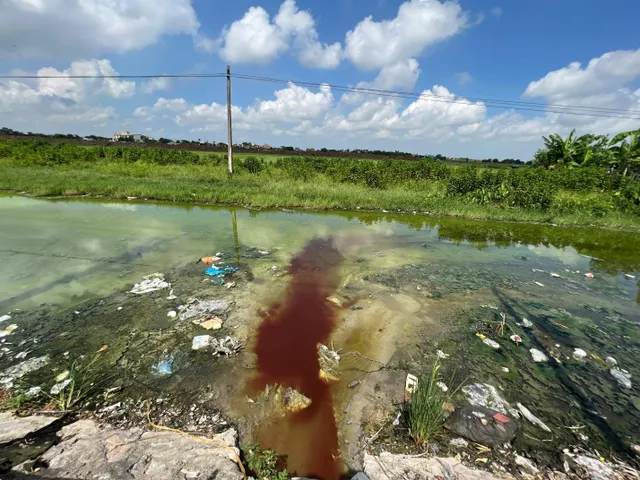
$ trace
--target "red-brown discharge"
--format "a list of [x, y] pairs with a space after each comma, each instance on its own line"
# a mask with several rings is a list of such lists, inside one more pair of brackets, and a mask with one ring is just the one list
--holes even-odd
[[337, 431], [330, 386], [320, 379], [317, 344], [327, 342], [335, 324], [335, 312], [326, 299], [337, 287], [337, 267], [342, 259], [331, 238], [325, 239], [315, 238], [292, 261], [288, 270], [291, 280], [283, 302], [271, 306], [258, 330], [256, 346], [258, 376], [253, 383], [256, 388], [263, 389], [266, 385], [275, 384], [295, 388], [312, 400], [311, 406], [297, 413], [288, 415], [276, 423], [263, 427], [258, 435], [263, 448], [275, 448], [279, 453], [287, 456], [289, 470], [298, 474], [326, 480], [337, 480], [340, 476], [342, 463], [339, 458]]

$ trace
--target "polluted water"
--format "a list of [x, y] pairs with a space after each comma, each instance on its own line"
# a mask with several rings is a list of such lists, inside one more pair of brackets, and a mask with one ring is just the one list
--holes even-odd
[[337, 268], [342, 260], [342, 255], [335, 247], [331, 238], [325, 239], [315, 238], [291, 262], [288, 271], [291, 278], [283, 300], [271, 306], [258, 330], [255, 352], [257, 356], [257, 376], [253, 382], [253, 388], [262, 389], [268, 385], [275, 384], [296, 389], [311, 400], [311, 404], [299, 412], [289, 413], [284, 419], [265, 426], [259, 434], [261, 443], [288, 457], [288, 470], [328, 480], [338, 479], [343, 468], [339, 459], [338, 437], [330, 385], [321, 378], [317, 344], [323, 344], [328, 340], [336, 321], [334, 310], [326, 300], [337, 287]]

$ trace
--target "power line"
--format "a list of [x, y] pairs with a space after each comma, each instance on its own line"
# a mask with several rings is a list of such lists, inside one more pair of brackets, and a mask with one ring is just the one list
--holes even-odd
[[[379, 89], [364, 87], [358, 87], [303, 81], [297, 81], [268, 77], [264, 77], [242, 74], [231, 74], [232, 77], [244, 80], [277, 83], [292, 83], [302, 86], [316, 88], [327, 86], [333, 90], [348, 93], [357, 93], [375, 96], [408, 99], [426, 99], [436, 102], [477, 107], [508, 109], [546, 113], [551, 113], [581, 116], [640, 120], [640, 111], [601, 107], [592, 107], [558, 104], [545, 104], [533, 102], [494, 99], [481, 97], [452, 98], [443, 95]], [[141, 75], [0, 75], [0, 79], [142, 79], [165, 78], [221, 78], [226, 77], [226, 73], [194, 73], [190, 74], [163, 74]]]
[[[477, 97], [466, 97], [462, 100], [434, 94], [417, 93], [398, 91], [336, 85], [331, 84], [289, 80], [238, 74], [232, 74], [233, 77], [241, 79], [277, 83], [292, 83], [303, 86], [319, 88], [326, 86], [333, 90], [388, 97], [418, 99], [423, 98], [445, 103], [461, 104], [465, 106], [499, 108], [541, 112], [610, 118], [633, 119], [640, 119], [640, 111], [635, 110], [613, 109], [598, 107], [588, 107], [564, 105], [544, 104], [532, 102], [526, 102], [503, 100], [499, 100]], [[482, 105], [471, 103], [471, 100], [484, 103]]]
[[0, 75], [0, 79], [137, 79], [160, 78], [218, 78], [225, 77], [226, 73], [222, 73], [218, 74], [164, 74], [142, 75]]

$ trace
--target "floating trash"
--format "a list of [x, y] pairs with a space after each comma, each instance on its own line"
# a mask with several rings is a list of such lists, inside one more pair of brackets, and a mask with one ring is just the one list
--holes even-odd
[[588, 355], [586, 351], [582, 349], [578, 348], [575, 348], [573, 354], [573, 358], [577, 360], [580, 360], [585, 359]]
[[10, 320], [12, 317], [9, 315], [3, 315], [1, 316], [0, 317], [0, 323], [3, 322]]
[[591, 273], [585, 273], [584, 276], [590, 279], [593, 279], [594, 277], [595, 276]]
[[500, 346], [497, 342], [493, 340], [488, 338], [484, 338], [482, 341], [484, 344], [496, 350], [500, 348]]
[[335, 382], [339, 380], [339, 374], [338, 372], [340, 357], [338, 353], [330, 349], [326, 346], [322, 344], [317, 344], [318, 354], [318, 358], [320, 367], [320, 371], [319, 375], [321, 379], [327, 383]]
[[617, 365], [617, 360], [614, 358], [610, 356], [609, 356], [605, 358], [605, 361], [607, 365], [612, 366], [612, 367]]
[[517, 345], [521, 344], [523, 342], [521, 337], [519, 335], [515, 334], [510, 336], [510, 339]]
[[533, 424], [538, 426], [547, 432], [551, 432], [551, 429], [538, 418], [532, 414], [530, 410], [521, 403], [517, 403], [518, 408], [522, 414], [527, 420]]
[[170, 284], [164, 280], [164, 275], [160, 273], [155, 273], [150, 275], [143, 277], [144, 279], [141, 283], [133, 285], [135, 286], [129, 292], [136, 294], [143, 294], [153, 292], [170, 287]]
[[531, 348], [530, 351], [533, 361], [537, 363], [544, 362], [546, 362], [550, 359], [544, 353], [539, 350]]
[[631, 378], [631, 374], [626, 370], [620, 369], [615, 367], [610, 370], [611, 375], [617, 380], [620, 385], [628, 389], [632, 388]]

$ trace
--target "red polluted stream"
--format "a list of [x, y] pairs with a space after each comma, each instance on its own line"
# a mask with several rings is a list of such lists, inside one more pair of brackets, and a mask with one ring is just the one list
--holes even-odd
[[338, 274], [337, 269], [343, 258], [331, 238], [315, 238], [292, 260], [288, 270], [291, 279], [283, 300], [271, 306], [259, 328], [255, 347], [258, 374], [252, 385], [259, 389], [275, 384], [294, 388], [312, 400], [310, 406], [296, 413], [289, 413], [283, 418], [260, 428], [258, 438], [263, 448], [270, 448], [287, 457], [288, 468], [290, 472], [323, 480], [338, 480], [343, 469], [338, 446], [338, 438], [331, 391], [331, 387], [319, 377], [320, 369], [317, 348], [318, 343], [326, 344], [336, 324], [336, 312], [326, 299], [338, 286]]

